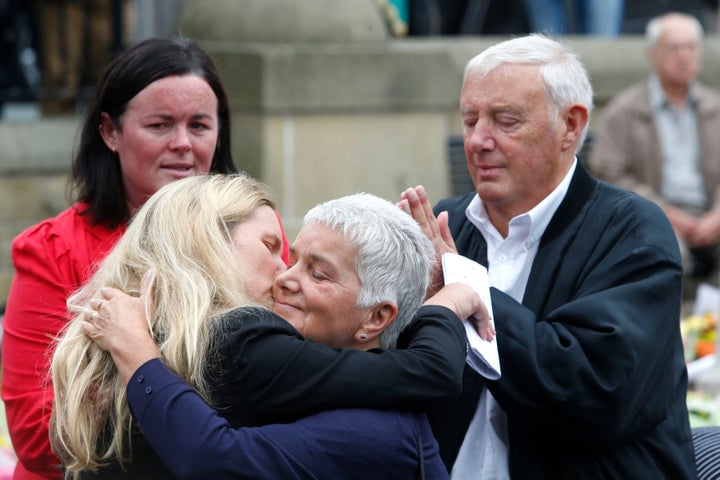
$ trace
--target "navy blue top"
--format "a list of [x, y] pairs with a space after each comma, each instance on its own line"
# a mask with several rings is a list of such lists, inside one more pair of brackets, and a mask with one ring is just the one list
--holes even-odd
[[[218, 322], [214, 355], [209, 359], [208, 378], [212, 388], [210, 395], [213, 408], [231, 429], [293, 422], [326, 410], [355, 409], [399, 410], [417, 413], [428, 411], [455, 398], [460, 393], [466, 350], [466, 339], [463, 325], [451, 310], [440, 306], [423, 306], [399, 337], [397, 349], [360, 351], [356, 349], [335, 349], [307, 340], [285, 320], [266, 309], [242, 308], [230, 312]], [[173, 479], [172, 470], [185, 468], [172, 462], [200, 462], [202, 468], [214, 468], [208, 455], [187, 458], [182, 455], [158, 458], [148, 441], [133, 424], [131, 450], [132, 460], [121, 467], [115, 459], [97, 473], [83, 472], [82, 479]], [[374, 453], [376, 443], [387, 452], [394, 451], [387, 446], [400, 437], [384, 438], [384, 429], [376, 429], [371, 444], [363, 447]], [[407, 414], [392, 413], [392, 421], [408, 430], [412, 424], [425, 425], [425, 418]], [[338, 467], [348, 465], [344, 456], [358, 456], [357, 450], [347, 450], [338, 442]], [[308, 436], [314, 429], [308, 426], [317, 416], [301, 421]], [[421, 435], [424, 442], [431, 440], [433, 434], [429, 430]], [[166, 430], [161, 442], [176, 441]], [[319, 430], [332, 422], [320, 416]], [[308, 478], [301, 468], [297, 474], [286, 478]], [[193, 441], [193, 452], [199, 447], [191, 435], [185, 441]], [[375, 412], [374, 417], [389, 418], [387, 413]], [[236, 449], [233, 442], [217, 448]], [[278, 468], [273, 458], [265, 468]], [[407, 437], [400, 445], [408, 444], [411, 438]], [[347, 423], [336, 428], [349, 429]], [[329, 434], [319, 436], [320, 440], [328, 438]], [[429, 459], [435, 454], [427, 450]], [[273, 450], [266, 450], [267, 459]]]
[[334, 410], [322, 412], [292, 423], [234, 429], [199, 397], [197, 393], [172, 372], [157, 358], [146, 363], [135, 372], [127, 388], [130, 407], [145, 436], [163, 462], [177, 478], [278, 479], [389, 479], [396, 480], [420, 478], [420, 441], [425, 479], [447, 479], [448, 475], [425, 415], [415, 413], [361, 409]]

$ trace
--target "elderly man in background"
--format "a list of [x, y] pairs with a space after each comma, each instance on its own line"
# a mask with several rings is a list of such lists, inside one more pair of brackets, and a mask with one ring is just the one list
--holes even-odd
[[597, 126], [596, 137], [590, 160], [591, 169], [600, 178], [636, 192], [658, 203], [669, 219], [680, 242], [685, 272], [692, 277], [704, 277], [717, 271], [717, 245], [720, 238], [720, 118], [720, 92], [698, 83], [697, 76], [701, 67], [703, 28], [695, 17], [678, 13], [670, 13], [651, 19], [646, 28], [647, 54], [653, 70], [649, 77], [618, 94], [608, 105]]

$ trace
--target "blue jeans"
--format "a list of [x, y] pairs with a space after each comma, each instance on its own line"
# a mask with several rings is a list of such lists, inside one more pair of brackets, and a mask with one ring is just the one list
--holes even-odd
[[526, 10], [530, 26], [533, 32], [539, 32], [554, 35], [561, 35], [569, 33], [577, 33], [595, 35], [613, 36], [619, 34], [621, 30], [624, 10], [624, 0], [524, 0]]

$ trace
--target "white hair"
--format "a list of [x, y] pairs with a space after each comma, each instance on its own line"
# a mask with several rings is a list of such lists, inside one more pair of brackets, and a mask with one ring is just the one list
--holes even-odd
[[432, 244], [415, 220], [391, 202], [366, 193], [359, 193], [322, 203], [311, 209], [304, 218], [305, 225], [312, 222], [324, 225], [340, 233], [359, 250], [354, 265], [361, 284], [357, 304], [358, 308], [368, 308], [385, 301], [394, 302], [398, 308], [398, 316], [379, 337], [382, 348], [394, 347], [400, 333], [409, 323], [424, 300], [429, 283], [434, 251]]
[[666, 21], [670, 19], [681, 19], [686, 21], [694, 28], [698, 42], [702, 43], [704, 32], [702, 25], [698, 19], [694, 16], [676, 12], [673, 12], [662, 15], [653, 18], [647, 23], [645, 31], [645, 37], [647, 45], [651, 47], [655, 46], [663, 32]]

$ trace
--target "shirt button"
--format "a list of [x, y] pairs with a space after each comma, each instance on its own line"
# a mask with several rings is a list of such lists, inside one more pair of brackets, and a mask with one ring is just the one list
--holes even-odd
[[143, 376], [142, 374], [137, 377], [137, 381], [138, 383], [142, 383], [144, 380], [144, 374]]
[[147, 394], [151, 394], [152, 392], [152, 387], [148, 387], [150, 386], [146, 387], [145, 392]]

